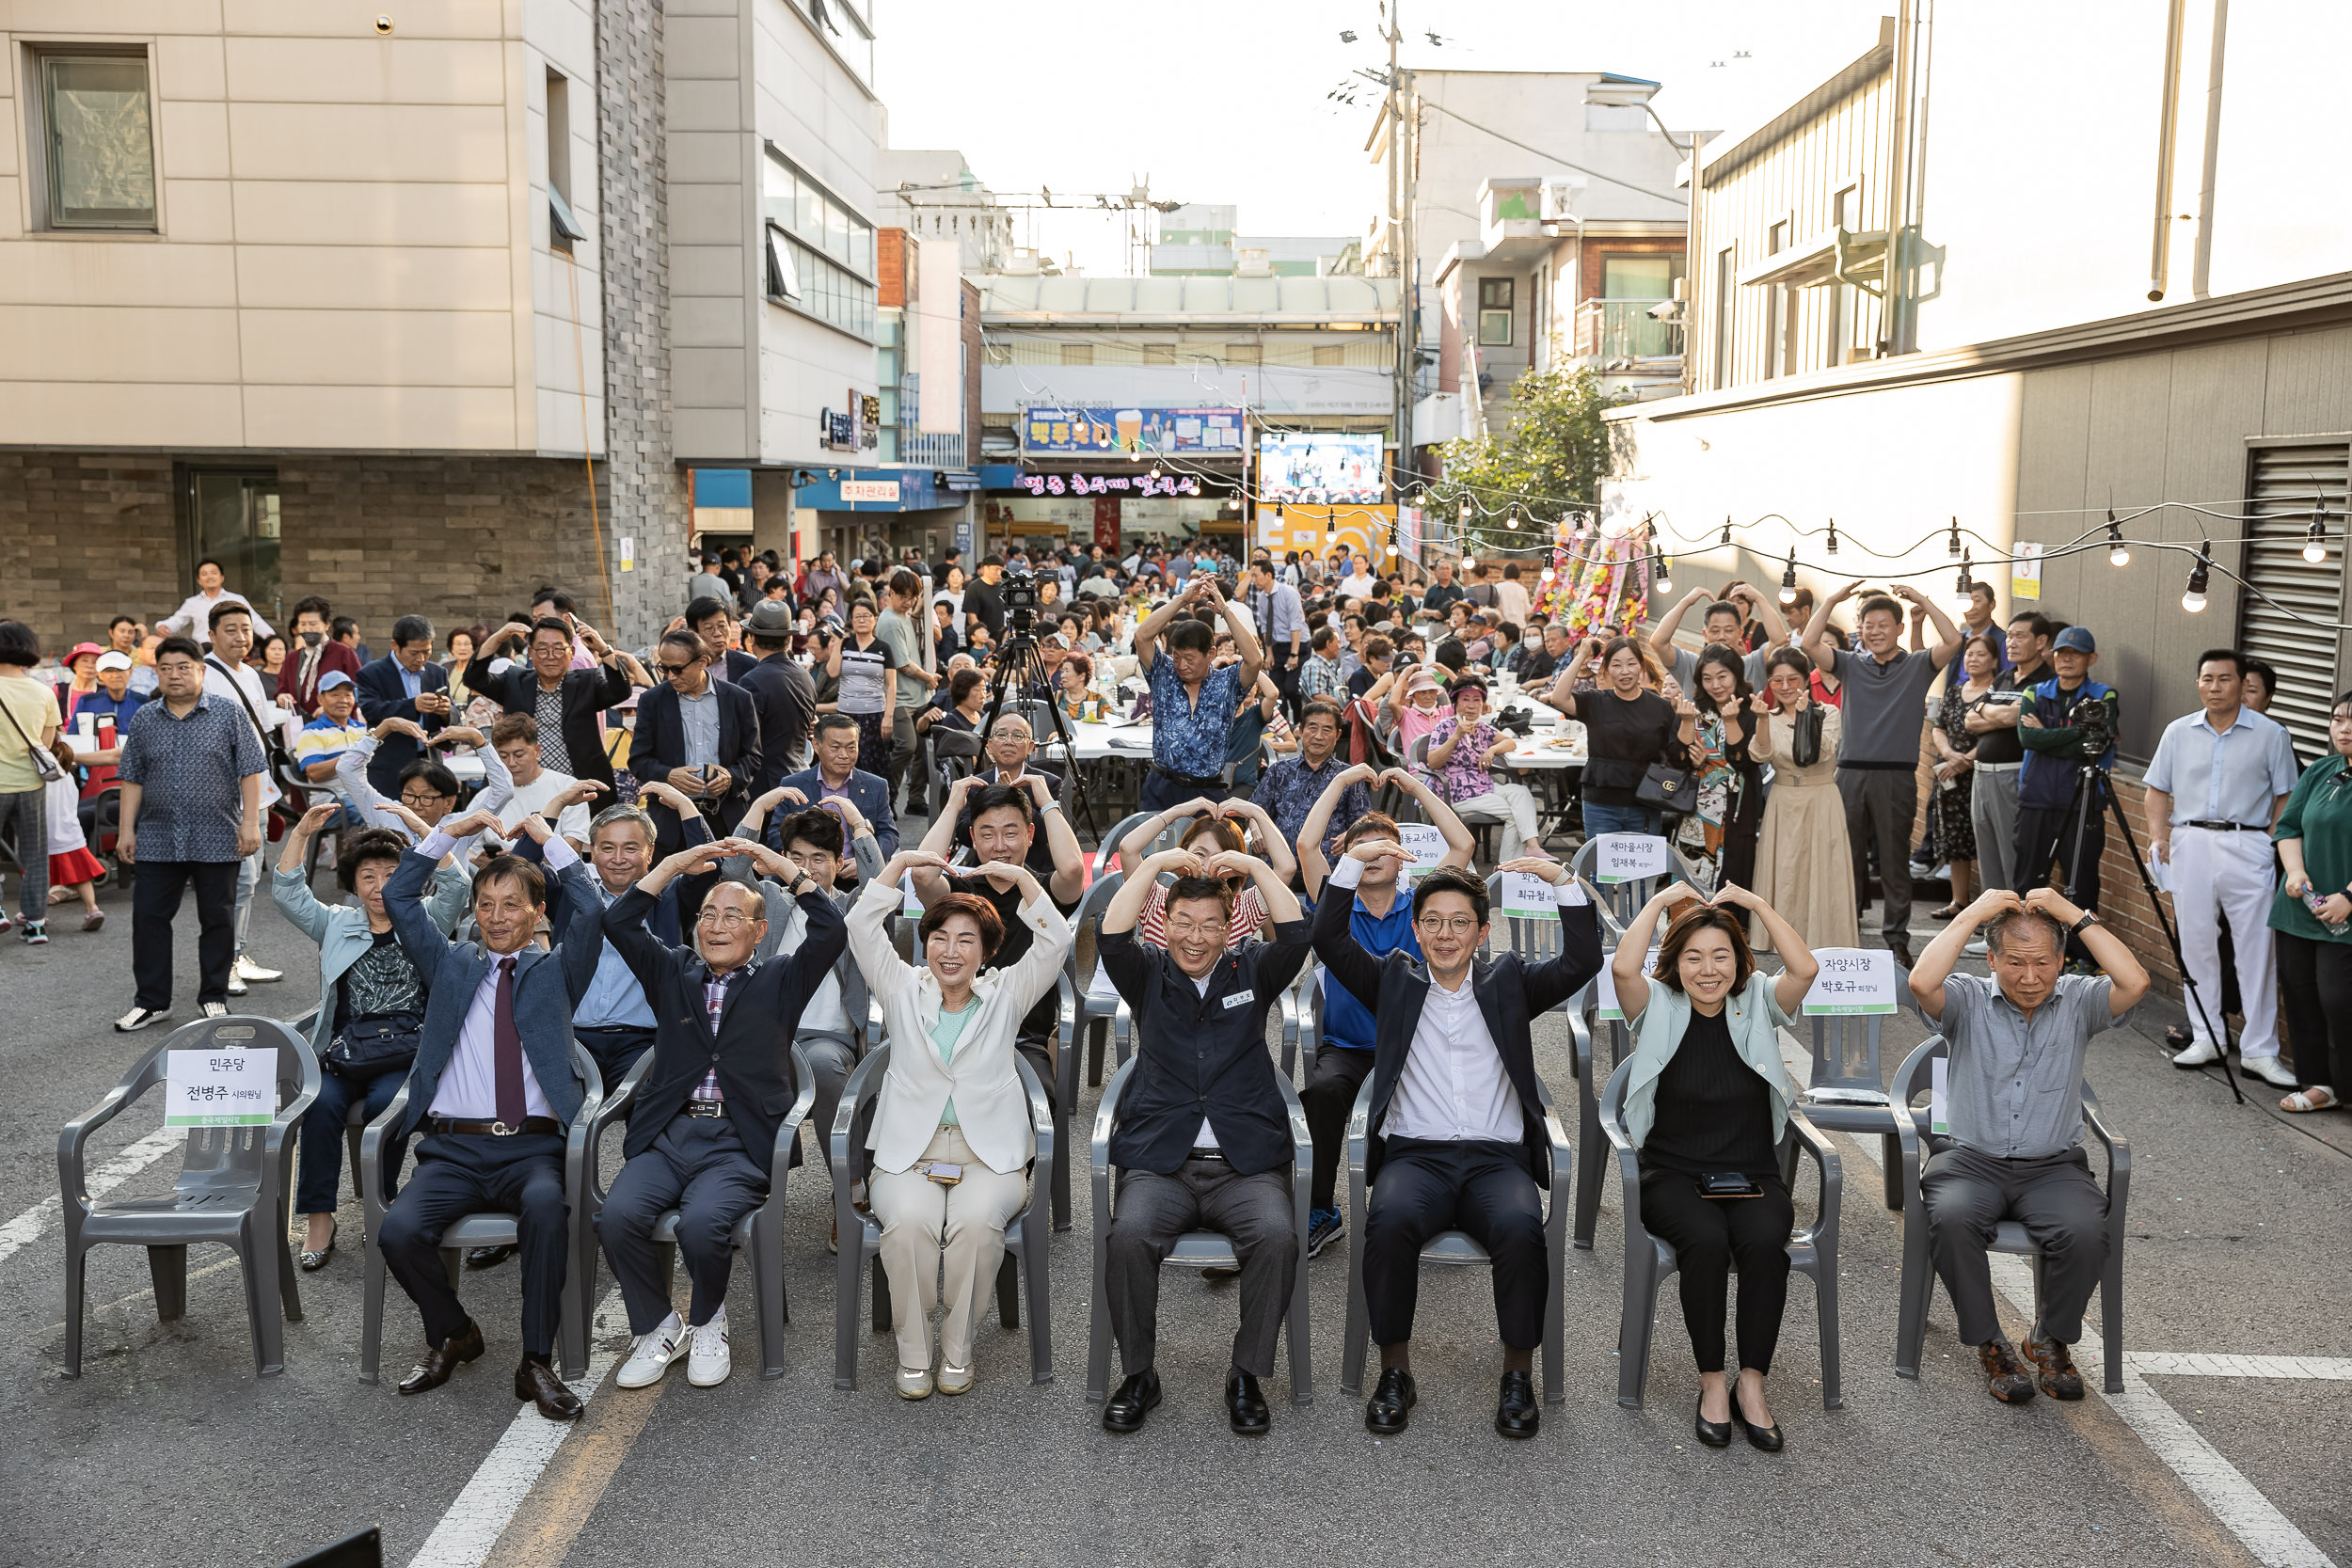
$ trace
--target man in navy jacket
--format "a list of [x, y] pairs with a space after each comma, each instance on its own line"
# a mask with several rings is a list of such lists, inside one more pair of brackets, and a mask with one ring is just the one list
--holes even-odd
[[1422, 1247], [1446, 1228], [1462, 1228], [1489, 1253], [1504, 1365], [1495, 1426], [1506, 1438], [1533, 1437], [1539, 1426], [1531, 1371], [1550, 1280], [1540, 1187], [1549, 1185], [1547, 1107], [1533, 1061], [1530, 1021], [1576, 994], [1602, 967], [1597, 910], [1561, 863], [1534, 858], [1509, 862], [1502, 871], [1539, 874], [1579, 903], [1561, 905], [1563, 950], [1549, 960], [1531, 964], [1513, 952], [1483, 958], [1489, 927], [1486, 884], [1467, 871], [1440, 867], [1414, 884], [1414, 927], [1424, 959], [1396, 950], [1375, 958], [1351, 934], [1352, 892], [1372, 861], [1406, 857], [1394, 841], [1367, 838], [1351, 847], [1329, 878], [1316, 909], [1313, 943], [1331, 981], [1344, 987], [1375, 1016], [1375, 1060], [1370, 1085], [1366, 1173], [1372, 1187], [1360, 1262], [1373, 1339], [1381, 1349], [1382, 1372], [1366, 1410], [1366, 1427], [1378, 1435], [1403, 1432], [1417, 1396], [1408, 1360]]
[[[796, 805], [814, 806], [829, 796], [846, 796], [871, 826], [884, 862], [897, 854], [900, 838], [890, 808], [886, 780], [855, 768], [859, 734], [855, 719], [833, 712], [818, 717], [816, 734], [817, 766], [781, 780], [778, 788], [787, 791]], [[770, 817], [765, 836], [770, 848], [782, 849], [776, 836], [785, 813]], [[850, 854], [846, 832], [841, 855], [846, 861]]]
[[460, 839], [500, 826], [494, 813], [478, 811], [438, 829], [404, 856], [383, 896], [401, 944], [424, 983], [426, 1008], [397, 1138], [422, 1132], [415, 1169], [384, 1220], [378, 1243], [386, 1263], [421, 1309], [429, 1347], [425, 1358], [398, 1386], [407, 1396], [445, 1384], [457, 1366], [484, 1354], [484, 1337], [453, 1291], [439, 1254], [440, 1236], [456, 1219], [489, 1209], [516, 1214], [522, 1260], [523, 1351], [515, 1390], [549, 1419], [575, 1420], [583, 1407], [555, 1372], [551, 1360], [572, 1234], [563, 1170], [566, 1131], [586, 1103], [586, 1085], [571, 1055], [571, 1019], [601, 953], [601, 906], [583, 863], [543, 817], [533, 813], [520, 826], [544, 850], [545, 864], [564, 885], [566, 916], [552, 952], [532, 942], [548, 903], [542, 868], [508, 855], [493, 861], [474, 877], [471, 908], [480, 940], [453, 942], [433, 924], [422, 896], [437, 864]]
[[[632, 770], [641, 777], [662, 780], [693, 801], [697, 809], [722, 832], [731, 831], [753, 800], [752, 787], [760, 768], [761, 735], [753, 699], [739, 687], [712, 676], [712, 649], [691, 631], [666, 632], [654, 651], [662, 682], [640, 696], [630, 753]], [[651, 810], [658, 830], [658, 850], [666, 857], [682, 847], [677, 815], [668, 803], [658, 803]]]
[[[434, 635], [431, 624], [421, 616], [401, 616], [392, 626], [393, 652], [360, 668], [354, 679], [362, 719], [370, 729], [395, 716], [418, 723], [430, 736], [452, 719], [447, 671], [430, 659]], [[368, 766], [368, 780], [380, 796], [398, 797], [401, 772], [423, 752], [417, 741], [396, 733], [382, 739]]]

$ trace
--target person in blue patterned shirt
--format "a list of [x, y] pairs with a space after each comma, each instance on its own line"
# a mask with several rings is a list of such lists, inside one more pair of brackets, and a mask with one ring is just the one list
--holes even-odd
[[[1253, 689], [1264, 657], [1247, 613], [1226, 598], [1215, 578], [1201, 573], [1137, 626], [1134, 640], [1136, 657], [1149, 684], [1153, 728], [1153, 760], [1139, 794], [1139, 809], [1155, 812], [1185, 799], [1223, 800], [1229, 792], [1222, 777], [1227, 745], [1244, 692]], [[1214, 669], [1214, 636], [1211, 626], [1191, 612], [1201, 604], [1223, 615], [1240, 662]], [[1158, 646], [1164, 633], [1168, 647]]]
[[[1298, 846], [1302, 829], [1323, 792], [1347, 766], [1336, 753], [1343, 732], [1343, 712], [1337, 703], [1327, 698], [1308, 702], [1298, 725], [1299, 754], [1274, 762], [1255, 789], [1253, 802], [1269, 813], [1283, 842]], [[1331, 815], [1323, 852], [1328, 859], [1347, 831], [1371, 806], [1370, 794], [1361, 781], [1350, 784], [1342, 793]]]

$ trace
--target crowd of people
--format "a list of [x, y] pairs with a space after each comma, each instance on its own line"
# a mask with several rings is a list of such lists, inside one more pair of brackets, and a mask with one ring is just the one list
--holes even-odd
[[[1907, 585], [1773, 602], [1745, 582], [1667, 604], [1645, 634], [1579, 639], [1533, 600], [1520, 566], [1445, 562], [1408, 581], [1359, 554], [1238, 560], [1204, 543], [1118, 556], [1099, 546], [935, 562], [707, 554], [650, 646], [620, 650], [555, 587], [493, 627], [397, 617], [378, 657], [323, 597], [298, 599], [283, 641], [208, 561], [194, 596], [151, 627], [131, 613], [51, 661], [24, 625], [0, 621], [0, 832], [13, 832], [24, 939], [45, 943], [50, 905], [78, 895], [92, 930], [108, 852], [132, 880], [133, 1033], [171, 1018], [173, 919], [196, 891], [200, 1017], [278, 975], [245, 950], [273, 828], [272, 899], [320, 954], [310, 1041], [327, 1072], [300, 1145], [301, 1268], [330, 1265], [344, 1117], [410, 1091], [394, 1140], [414, 1153], [378, 1243], [422, 1315], [426, 1352], [400, 1392], [433, 1389], [485, 1348], [438, 1260], [446, 1224], [484, 1207], [516, 1215], [524, 1287], [518, 1395], [559, 1420], [580, 1410], [550, 1364], [567, 1257], [562, 1140], [589, 1098], [569, 1045], [635, 1090], [622, 1169], [596, 1222], [631, 1320], [622, 1386], [725, 1379], [732, 1229], [760, 1201], [799, 1053], [825, 1134], [860, 1060], [886, 1040], [894, 1053], [847, 1180], [881, 1231], [903, 1398], [973, 1388], [972, 1331], [1038, 1151], [1023, 1069], [1056, 1097], [1057, 990], [1087, 886], [1115, 865], [1127, 879], [1093, 916], [1103, 972], [1136, 1021], [1138, 1062], [1111, 1138], [1122, 1183], [1104, 1286], [1124, 1374], [1101, 1418], [1133, 1433], [1163, 1397], [1153, 1359], [1157, 1270], [1178, 1235], [1205, 1227], [1232, 1238], [1242, 1281], [1226, 1404], [1234, 1430], [1256, 1433], [1296, 1273], [1347, 1230], [1335, 1188], [1351, 1108], [1369, 1093], [1373, 1196], [1359, 1239], [1379, 1378], [1365, 1413], [1375, 1433], [1407, 1426], [1419, 1250], [1439, 1229], [1466, 1229], [1493, 1258], [1503, 1436], [1539, 1429], [1531, 1370], [1549, 1279], [1541, 1187], [1549, 1171], [1531, 1023], [1609, 970], [1636, 1042], [1624, 1110], [1650, 1228], [1677, 1247], [1707, 1444], [1782, 1445], [1766, 1396], [1794, 1220], [1778, 1153], [1795, 1094], [1775, 1045], [1826, 949], [1857, 945], [1865, 910], [1950, 1045], [1952, 1133], [1921, 1180], [1936, 1260], [1995, 1397], [2081, 1396], [2069, 1354], [2104, 1246], [2074, 1096], [2087, 1042], [2147, 992], [2147, 972], [2095, 913], [2119, 708], [2090, 630], [2023, 609], [2000, 630], [1982, 583], [1959, 623]], [[2201, 995], [2175, 1061], [2215, 1061], [2234, 1011], [2244, 1069], [2321, 1111], [2352, 1072], [2352, 695], [2334, 707], [2330, 753], [2304, 769], [2265, 706], [2275, 673], [2227, 648], [2200, 657], [2201, 710], [2169, 725], [2147, 769], [2147, 830]], [[1108, 787], [1041, 745], [1045, 726], [1149, 719], [1151, 746], [1128, 831], [1089, 857], [1068, 809]], [[1606, 954], [1590, 888], [1560, 857], [1576, 832], [1669, 837], [1693, 872], [1652, 897]], [[1299, 1095], [1313, 1143], [1308, 1233], [1291, 1227], [1288, 1116], [1264, 1042], [1268, 1012], [1317, 963], [1322, 1046]], [[2022, 1362], [1994, 1322], [1981, 1243], [2002, 1217], [2023, 1218], [2056, 1256]], [[1494, 949], [1486, 870], [1536, 876], [1558, 890], [1561, 940], [1542, 962]], [[1570, 797], [1540, 800], [1504, 723], [1534, 715], [1581, 741]], [[1913, 953], [1914, 860], [1950, 873], [1941, 931]], [[670, 1209], [692, 1291], [675, 1310], [654, 1230]], [[310, 874], [327, 834], [341, 902], [322, 903]], [[1443, 850], [1407, 852], [1407, 818], [1434, 825]], [[1723, 1328], [1732, 1271], [1741, 1275], [1730, 1364]], [[1502, 833], [1484, 869], [1473, 823]], [[914, 897], [911, 956], [893, 927]]]

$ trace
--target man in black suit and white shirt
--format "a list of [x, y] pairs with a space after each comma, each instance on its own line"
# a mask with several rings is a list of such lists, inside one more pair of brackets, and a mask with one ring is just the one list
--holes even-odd
[[[468, 688], [499, 703], [507, 714], [531, 715], [536, 721], [541, 765], [559, 773], [613, 787], [613, 771], [597, 727], [597, 715], [628, 698], [632, 686], [617, 653], [585, 624], [547, 615], [529, 626], [510, 622], [484, 641], [464, 676]], [[518, 639], [527, 640], [528, 658], [494, 673], [490, 665], [501, 651]], [[588, 669], [572, 669], [574, 629], [601, 662]]]
[[[642, 776], [661, 779], [691, 800], [717, 832], [730, 832], [752, 801], [751, 784], [760, 769], [761, 736], [752, 698], [739, 688], [713, 675], [715, 651], [692, 631], [666, 631], [654, 651], [661, 682], [640, 697], [631, 752], [631, 768]], [[680, 847], [677, 818], [666, 804], [652, 807], [662, 854], [673, 853]]]
[[[1580, 990], [1602, 967], [1597, 910], [1579, 887], [1574, 906], [1562, 902], [1563, 951], [1544, 963], [1527, 963], [1513, 952], [1482, 958], [1489, 928], [1485, 883], [1467, 871], [1439, 867], [1414, 883], [1414, 929], [1425, 958], [1418, 961], [1400, 949], [1375, 958], [1351, 934], [1352, 890], [1374, 861], [1406, 858], [1394, 841], [1368, 839], [1353, 845], [1331, 874], [1315, 913], [1314, 946], [1331, 979], [1351, 991], [1376, 1019], [1366, 1161], [1371, 1192], [1361, 1263], [1373, 1339], [1381, 1348], [1382, 1374], [1366, 1408], [1366, 1429], [1379, 1435], [1403, 1432], [1417, 1396], [1408, 1360], [1422, 1247], [1449, 1227], [1466, 1231], [1489, 1253], [1504, 1365], [1495, 1427], [1506, 1438], [1532, 1438], [1540, 1425], [1532, 1375], [1550, 1273], [1539, 1185], [1545, 1185], [1546, 1115], [1532, 1056], [1531, 1021]], [[1575, 878], [1560, 862], [1523, 858], [1500, 869], [1539, 875], [1565, 890]]]
[[[437, 733], [452, 718], [447, 672], [431, 658], [435, 637], [431, 623], [421, 616], [409, 615], [397, 618], [392, 628], [392, 652], [360, 668], [355, 679], [361, 717], [370, 729], [393, 717], [417, 723], [428, 736]], [[424, 752], [419, 742], [396, 732], [381, 738], [368, 763], [368, 781], [380, 796], [396, 797], [402, 771]]]

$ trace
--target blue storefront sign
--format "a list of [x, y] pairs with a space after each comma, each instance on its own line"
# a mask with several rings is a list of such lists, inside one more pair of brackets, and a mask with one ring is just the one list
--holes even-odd
[[1239, 408], [1030, 407], [1021, 417], [1021, 442], [1026, 455], [1196, 454], [1241, 456], [1244, 415]]
[[839, 479], [817, 479], [794, 491], [794, 505], [822, 511], [870, 512], [909, 512], [961, 505], [961, 496], [937, 483], [937, 470], [926, 468], [843, 469]]

